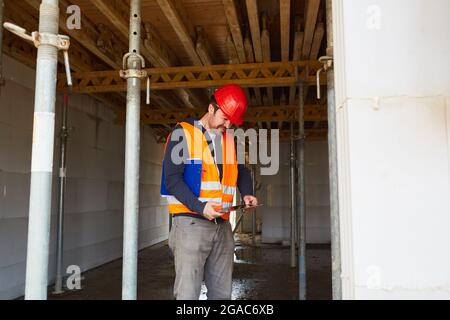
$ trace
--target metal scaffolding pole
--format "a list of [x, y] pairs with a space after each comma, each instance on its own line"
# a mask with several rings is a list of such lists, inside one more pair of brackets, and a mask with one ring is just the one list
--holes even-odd
[[[25, 300], [43, 300], [47, 298], [49, 242], [50, 230], [51, 202], [53, 159], [55, 112], [55, 97], [56, 89], [58, 48], [49, 44], [42, 43], [38, 48], [37, 58], [34, 117], [30, 192], [28, 238], [27, 250]], [[59, 13], [58, 0], [43, 0], [40, 7], [39, 32], [57, 35], [58, 31]]]
[[298, 227], [299, 249], [298, 259], [299, 281], [299, 300], [306, 300], [306, 292], [307, 288], [306, 277], [306, 217], [305, 194], [305, 158], [304, 154], [305, 144], [304, 117], [304, 85], [301, 81], [299, 84], [299, 129], [298, 152], [298, 182], [299, 184], [298, 188], [299, 216], [297, 222]]
[[295, 202], [295, 148], [295, 142], [293, 122], [291, 122], [290, 125], [291, 134], [290, 141], [290, 185], [291, 207], [291, 227], [290, 232], [291, 242], [290, 249], [291, 259], [290, 266], [295, 269], [296, 266], [296, 249], [295, 228], [296, 228], [295, 224], [296, 220], [295, 217], [296, 213]]
[[3, 75], [3, 57], [2, 59], [3, 53], [3, 36], [4, 28], [3, 30], [4, 11], [4, 0], [0, 0], [0, 86], [1, 86], [5, 83]]
[[65, 91], [62, 112], [62, 124], [60, 134], [60, 155], [59, 162], [60, 166], [59, 173], [59, 187], [58, 210], [57, 233], [57, 246], [56, 269], [56, 276], [54, 294], [60, 294], [64, 292], [63, 287], [63, 253], [64, 219], [64, 211], [66, 179], [66, 162], [67, 146], [68, 130], [67, 125], [68, 103], [69, 96]]
[[[337, 152], [336, 119], [334, 76], [334, 68], [329, 68], [327, 73], [328, 125], [329, 166], [330, 200], [331, 232], [332, 256], [332, 284], [333, 300], [342, 300], [341, 267], [340, 236], [340, 228], [338, 190]], [[332, 0], [327, 0], [326, 4], [327, 18], [327, 56], [333, 57], [333, 31], [332, 8]]]
[[124, 57], [124, 69], [129, 69], [122, 72], [122, 76], [127, 79], [127, 99], [126, 122], [125, 171], [124, 219], [123, 252], [123, 267], [122, 300], [135, 300], [137, 296], [137, 265], [138, 241], [139, 188], [140, 131], [140, 101], [141, 83], [140, 78], [142, 78], [141, 69], [145, 67], [144, 61], [140, 54], [141, 24], [141, 0], [130, 0], [130, 19], [129, 52]]
[[[256, 222], [256, 210], [253, 210], [252, 215], [252, 244], [255, 245], [256, 243], [256, 231], [257, 227]], [[256, 167], [255, 165], [251, 165], [251, 173], [253, 185], [253, 190], [255, 197], [256, 195]]]

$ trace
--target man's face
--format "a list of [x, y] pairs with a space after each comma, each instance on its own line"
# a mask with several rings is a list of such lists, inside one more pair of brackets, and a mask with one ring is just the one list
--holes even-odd
[[209, 112], [211, 115], [209, 124], [211, 129], [216, 129], [222, 132], [222, 133], [227, 129], [231, 128], [232, 127], [232, 123], [231, 122], [223, 112], [219, 108], [214, 114], [214, 108], [211, 104], [209, 107]]

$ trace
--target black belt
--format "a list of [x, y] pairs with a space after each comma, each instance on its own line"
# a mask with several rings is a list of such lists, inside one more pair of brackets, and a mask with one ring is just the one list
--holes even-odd
[[177, 213], [179, 214], [175, 214], [171, 215], [175, 218], [178, 216], [182, 216], [195, 218], [208, 221], [214, 223], [218, 224], [219, 223], [223, 223], [229, 221], [219, 217], [212, 220], [207, 219], [207, 218], [202, 215], [198, 214], [186, 213]]

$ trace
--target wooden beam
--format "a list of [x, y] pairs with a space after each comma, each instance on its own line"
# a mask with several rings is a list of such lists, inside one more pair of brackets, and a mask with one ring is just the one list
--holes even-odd
[[[228, 57], [228, 60], [229, 64], [239, 64], [239, 59], [236, 48], [232, 39], [232, 36], [230, 32], [228, 32], [226, 40], [226, 45]], [[250, 92], [248, 88], [244, 88], [245, 93], [248, 101], [250, 105], [252, 105]]]
[[[253, 47], [255, 62], [259, 63], [263, 61], [261, 46], [260, 26], [259, 21], [259, 16], [257, 2], [256, 0], [246, 0], [247, 11], [249, 22]], [[251, 61], [246, 61], [249, 62]]]
[[[301, 20], [297, 19], [296, 24], [296, 30], [294, 35], [293, 56], [293, 61], [296, 61], [301, 59], [301, 55], [303, 42], [304, 38], [304, 34], [301, 30], [301, 26], [300, 21]], [[296, 97], [297, 87], [296, 85], [290, 87], [289, 96], [289, 104], [292, 104]]]
[[[117, 68], [117, 66], [121, 66], [121, 56], [120, 59], [116, 58], [127, 51], [123, 44], [117, 44], [113, 49], [113, 51], [109, 50], [101, 50], [96, 43], [99, 38], [99, 34], [92, 22], [84, 16], [82, 16], [82, 29], [79, 30], [75, 29], [72, 30], [67, 27], [66, 20], [66, 8], [71, 4], [66, 0], [59, 0], [60, 10], [59, 26], [63, 31], [63, 32], [79, 42], [96, 56], [110, 67]], [[39, 9], [41, 1], [37, 0], [25, 0], [29, 5], [39, 12]]]
[[[247, 63], [254, 62], [258, 63], [263, 62], [262, 48], [261, 43], [261, 36], [260, 32], [259, 15], [258, 8], [256, 0], [246, 0], [247, 13], [249, 22], [251, 36], [252, 40], [252, 44], [254, 55], [254, 59], [249, 60], [252, 56], [248, 55]], [[255, 95], [256, 99], [256, 103], [260, 105], [264, 102], [260, 88], [253, 88]], [[246, 34], [246, 49], [250, 50], [249, 42], [247, 39], [248, 36]]]
[[[244, 41], [244, 45], [247, 63], [253, 63], [255, 62], [252, 43], [248, 32], [247, 31], [245, 37]], [[255, 98], [255, 103], [258, 105], [262, 105], [262, 98], [260, 90], [257, 88], [253, 88], [253, 90]]]
[[[144, 45], [147, 49], [154, 60], [153, 65], [156, 67], [170, 67], [176, 64], [176, 58], [171, 52], [163, 43], [153, 25], [148, 22], [144, 22], [144, 28], [145, 32]], [[199, 105], [202, 100], [198, 95], [189, 90], [177, 89], [173, 91], [175, 91], [175, 96], [189, 108], [194, 108], [194, 105]]]
[[[162, 43], [159, 37], [153, 27], [149, 22], [144, 22], [143, 30], [142, 34], [144, 35], [143, 44], [141, 47], [141, 53], [152, 65], [159, 67], [168, 67], [172, 66], [175, 60], [166, 47]], [[129, 39], [129, 6], [121, 0], [94, 0], [92, 3], [117, 29], [124, 39]], [[195, 103], [199, 103], [201, 100], [193, 94], [182, 90], [176, 90], [176, 93], [179, 99], [188, 107], [192, 108]], [[190, 101], [189, 96], [191, 96], [194, 104]]]
[[305, 15], [305, 23], [304, 40], [302, 50], [302, 58], [306, 59], [309, 57], [313, 40], [319, 10], [320, 4], [320, 0], [306, 0]]
[[196, 28], [197, 34], [196, 47], [196, 51], [203, 65], [212, 65], [214, 64], [212, 58], [210, 47], [204, 34], [203, 28], [199, 26]]
[[[205, 114], [205, 108], [197, 108], [192, 110], [188, 110], [185, 108], [178, 108], [170, 110], [147, 110], [143, 113], [141, 121], [142, 124], [158, 124], [173, 125], [184, 119], [191, 117], [199, 119]], [[248, 108], [245, 118], [245, 122], [270, 121], [295, 121], [298, 117], [298, 106], [289, 106], [264, 106]], [[315, 105], [307, 105], [305, 108], [305, 117], [306, 121], [327, 121], [327, 110], [326, 106], [319, 107]]]
[[289, 61], [289, 57], [290, 27], [290, 16], [291, 12], [290, 10], [291, 4], [291, 0], [280, 0], [280, 27], [281, 49], [281, 57], [282, 61]]
[[[9, 32], [5, 32], [5, 53], [33, 68], [35, 67], [36, 57], [36, 49], [33, 45], [14, 35]], [[90, 52], [76, 42], [78, 41], [72, 39], [69, 51], [71, 65], [71, 69], [76, 72], [88, 72], [98, 69], [98, 64]], [[30, 14], [28, 4], [12, 1], [8, 3], [8, 14], [7, 19], [21, 26], [30, 31], [36, 29], [38, 24], [37, 17]], [[126, 101], [121, 92], [117, 94], [103, 93], [90, 93], [89, 95], [106, 106], [114, 110], [116, 114], [124, 116], [125, 112], [124, 108]], [[173, 106], [174, 102], [165, 101], [165, 98], [159, 95], [153, 98], [151, 102], [158, 101], [158, 106], [164, 104]], [[63, 67], [64, 63], [63, 56], [59, 53], [58, 58], [59, 62]], [[148, 106], [142, 106], [142, 110], [147, 110]]]
[[[280, 30], [281, 52], [281, 61], [289, 61], [290, 51], [289, 53], [290, 47], [290, 17], [291, 11], [290, 13], [291, 0], [280, 0]], [[287, 100], [286, 95], [284, 88], [283, 87], [280, 101], [280, 105], [284, 105], [287, 104]], [[277, 127], [281, 128], [283, 123], [279, 122]]]
[[244, 46], [241, 29], [234, 0], [222, 0], [223, 5], [225, 14], [227, 18], [228, 25], [233, 39], [238, 56], [240, 63], [245, 63], [247, 62], [245, 54]]
[[244, 42], [245, 56], [246, 58], [245, 63], [255, 63], [254, 53], [253, 50], [253, 46], [250, 37], [249, 32], [247, 31], [244, 38]]
[[[262, 57], [264, 62], [271, 62], [270, 34], [268, 28], [268, 17], [264, 12], [261, 17], [262, 22], [261, 41]], [[272, 87], [266, 87], [267, 95], [263, 95], [263, 101], [264, 105], [274, 105], [273, 96], [273, 91]], [[266, 122], [267, 128], [271, 128], [271, 122]]]
[[[228, 65], [198, 66], [163, 68], [154, 68], [146, 69], [151, 79], [151, 88], [155, 90], [164, 90], [194, 88], [206, 88], [224, 85], [234, 83], [239, 84], [245, 87], [289, 86], [295, 84], [304, 70], [308, 69], [311, 73], [320, 68], [320, 63], [316, 61], [294, 61], [290, 62], [277, 62], [254, 64]], [[74, 84], [74, 91], [90, 93], [95, 92], [110, 92], [125, 91], [126, 87], [126, 82], [119, 75], [117, 71], [113, 71], [74, 73], [72, 76]], [[65, 85], [65, 75], [60, 73], [59, 78], [58, 88], [63, 89]], [[310, 85], [316, 85], [316, 79], [314, 75], [308, 77], [307, 80]], [[321, 77], [321, 83], [326, 84], [326, 75]], [[144, 91], [145, 86], [141, 87]]]
[[189, 16], [187, 12], [184, 7], [183, 0], [169, 0], [174, 2], [173, 3], [173, 4], [180, 17], [182, 22], [186, 28], [190, 37], [190, 38], [194, 39], [196, 35], [196, 29], [193, 23], [193, 21]]
[[[249, 42], [249, 39], [247, 39], [247, 44], [245, 45], [242, 37], [242, 33], [234, 0], [222, 0], [222, 1], [227, 19], [229, 31], [234, 43], [234, 49], [236, 50], [237, 58], [238, 59], [230, 60], [230, 63], [238, 64], [239, 63], [245, 63], [254, 62], [254, 59], [249, 61], [248, 55], [253, 55], [253, 49], [248, 47], [252, 45]], [[246, 95], [250, 105], [254, 105], [253, 98], [250, 93], [249, 88], [245, 88]], [[229, 55], [233, 55], [233, 50], [230, 46], [228, 38], [227, 39], [227, 44]], [[259, 93], [259, 98], [261, 98], [260, 95]]]
[[[36, 58], [37, 52], [35, 47], [30, 43], [26, 42], [9, 32], [5, 32], [3, 36], [3, 53], [19, 61], [29, 67], [34, 69], [36, 66]], [[5, 15], [5, 21], [15, 21], [10, 19]]]
[[311, 60], [317, 60], [319, 57], [319, 53], [325, 32], [325, 28], [324, 23], [320, 22], [321, 23], [318, 23], [315, 31], [314, 34], [313, 42], [309, 58]]
[[[95, 0], [90, 2], [94, 6], [98, 9], [99, 12], [109, 20], [110, 20], [115, 27], [119, 32], [120, 36], [127, 42], [129, 38], [129, 14], [130, 8], [123, 1], [117, 0]], [[157, 57], [155, 58], [148, 50], [146, 46], [141, 46], [140, 50], [143, 57], [153, 64], [157, 61]]]
[[177, 64], [176, 58], [171, 52], [163, 43], [160, 37], [155, 28], [152, 24], [148, 22], [143, 22], [143, 34], [144, 36], [143, 43], [145, 47], [149, 52], [150, 58], [151, 63], [156, 67], [169, 67]]
[[228, 59], [229, 64], [239, 64], [239, 59], [237, 51], [234, 43], [232, 37], [231, 33], [228, 32], [226, 40], [226, 44]]
[[[37, 50], [32, 44], [14, 35], [9, 32], [5, 32], [5, 50], [9, 55], [31, 67], [35, 68]], [[33, 16], [28, 9], [29, 4], [12, 1], [8, 3], [6, 19], [24, 28], [29, 31], [34, 31], [38, 24], [37, 17]], [[72, 39], [69, 51], [71, 66], [71, 70], [77, 72], [90, 71], [94, 70], [100, 66], [96, 61], [90, 52], [76, 42], [78, 41]], [[116, 111], [120, 110], [126, 101], [118, 95], [89, 94], [95, 99]], [[58, 62], [64, 67], [64, 60], [62, 54], [58, 54]]]
[[[264, 14], [266, 13], [262, 14], [262, 24], [261, 41], [263, 60], [263, 62], [270, 62], [271, 60], [270, 36], [270, 34], [268, 30], [268, 18], [266, 14]], [[266, 87], [268, 100], [268, 105], [272, 105], [274, 104], [273, 95], [273, 89], [269, 87], [267, 89]]]
[[174, 30], [186, 51], [186, 52], [194, 65], [203, 65], [195, 50], [195, 46], [187, 28], [186, 27], [172, 0], [157, 0], [157, 2], [166, 17], [169, 21]]
[[[209, 54], [208, 57], [206, 40], [204, 39], [199, 48], [202, 54], [204, 60], [203, 62], [196, 50], [196, 47], [193, 41], [193, 38], [195, 31], [180, 0], [157, 0], [158, 4], [178, 36], [188, 55], [194, 65], [203, 65], [207, 62], [212, 65], [212, 60]], [[189, 91], [187, 96], [183, 93], [179, 93], [190, 106], [194, 103], [200, 103], [203, 99], [195, 94], [191, 91]], [[203, 95], [207, 96], [206, 91]]]

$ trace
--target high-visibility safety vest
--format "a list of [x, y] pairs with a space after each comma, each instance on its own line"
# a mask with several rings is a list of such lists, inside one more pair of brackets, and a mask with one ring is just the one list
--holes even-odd
[[[184, 136], [187, 143], [188, 153], [188, 157], [185, 167], [185, 172], [195, 175], [202, 175], [199, 177], [185, 177], [185, 180], [200, 180], [200, 185], [198, 199], [203, 202], [214, 201], [222, 204], [216, 210], [232, 206], [237, 184], [238, 173], [238, 169], [235, 149], [234, 136], [226, 132], [222, 134], [222, 164], [223, 172], [221, 181], [218, 168], [216, 163], [209, 148], [208, 143], [201, 129], [186, 122], [179, 123], [183, 129]], [[172, 195], [166, 195], [168, 205], [169, 213], [173, 215], [181, 213], [188, 213], [197, 214], [180, 202]], [[201, 170], [187, 170], [186, 166], [195, 165], [201, 165]], [[222, 218], [228, 220], [230, 214], [223, 214]], [[171, 138], [169, 134], [167, 141]]]

